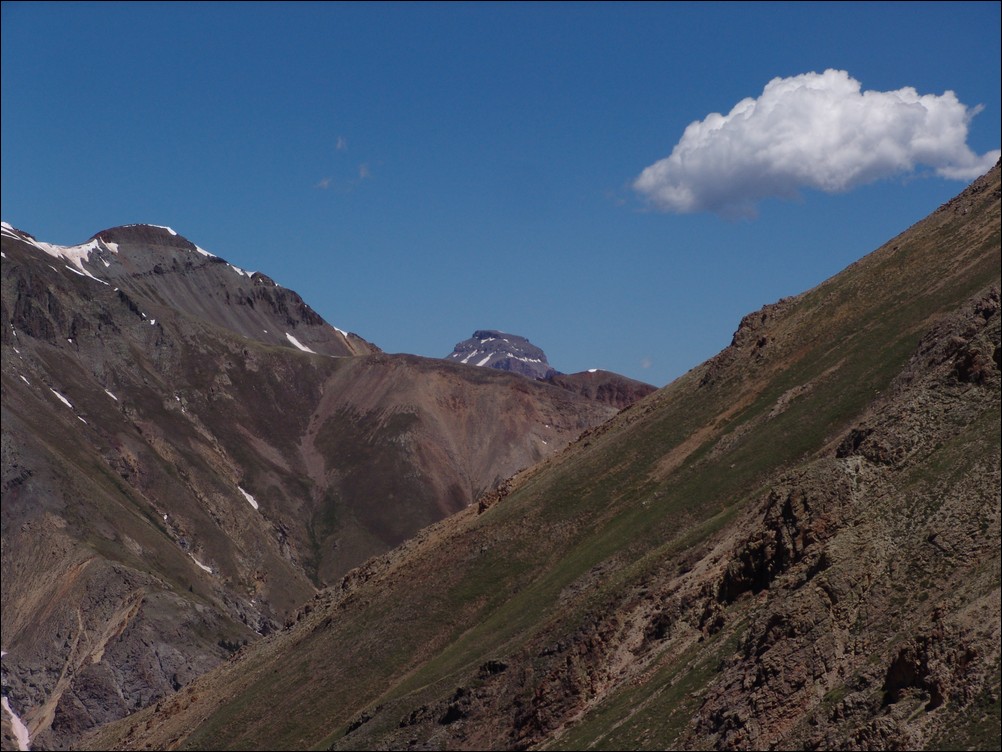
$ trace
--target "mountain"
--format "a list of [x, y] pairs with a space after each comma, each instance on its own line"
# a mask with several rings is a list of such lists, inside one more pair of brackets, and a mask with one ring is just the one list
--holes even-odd
[[464, 364], [497, 369], [519, 373], [532, 378], [543, 379], [554, 371], [549, 365], [545, 353], [523, 337], [494, 330], [478, 330], [473, 333], [472, 337], [456, 344], [452, 352], [446, 358]]
[[79, 246], [57, 246], [3, 224], [0, 317], [2, 353], [2, 606], [3, 694], [40, 747], [72, 747], [83, 731], [164, 699], [238, 649], [277, 629], [322, 587], [339, 582], [348, 571], [493, 491], [520, 470], [552, 454], [618, 411], [611, 405], [514, 374], [380, 351], [362, 338], [329, 325], [292, 291], [211, 255], [167, 227], [135, 225], [104, 230]]
[[596, 369], [569, 375], [561, 373], [550, 366], [544, 352], [523, 337], [494, 330], [476, 330], [472, 337], [457, 344], [446, 359], [466, 365], [491, 368], [518, 373], [531, 378], [547, 382], [566, 390], [618, 408], [623, 409], [656, 390], [654, 386], [607, 371]]
[[[42, 252], [50, 261], [63, 269], [124, 290], [126, 294], [149, 308], [177, 311], [201, 323], [215, 326], [264, 344], [297, 348], [304, 351], [336, 356], [379, 352], [377, 348], [357, 336], [329, 325], [294, 292], [282, 287], [261, 273], [245, 271], [202, 249], [167, 227], [147, 225], [132, 225], [104, 230], [82, 245], [66, 247], [37, 241], [34, 237], [3, 223], [1, 233], [6, 239]], [[40, 306], [40, 290], [22, 291], [17, 301], [24, 306]], [[43, 318], [27, 317], [26, 326], [44, 326]], [[66, 333], [69, 339], [74, 332], [71, 327]], [[52, 334], [43, 330], [39, 336]]]
[[101, 729], [85, 741], [89, 748], [571, 749], [998, 748], [1000, 740], [1000, 391], [1000, 183], [998, 165], [950, 203], [820, 286], [747, 315], [723, 352], [584, 435], [570, 447], [515, 477], [489, 498], [431, 527], [315, 596], [282, 631], [265, 637], [168, 699]]

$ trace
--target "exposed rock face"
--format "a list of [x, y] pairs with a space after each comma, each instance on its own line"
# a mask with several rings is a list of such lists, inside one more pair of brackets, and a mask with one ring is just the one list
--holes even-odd
[[385, 355], [364, 340], [331, 327], [295, 294], [258, 273], [247, 273], [204, 251], [167, 228], [142, 225], [106, 230], [78, 247], [53, 246], [4, 224], [0, 324], [2, 347], [2, 638], [5, 693], [41, 748], [73, 746], [82, 731], [163, 699], [243, 646], [275, 630], [321, 587], [445, 516], [463, 509], [504, 479], [559, 450], [585, 430], [615, 413], [614, 407], [508, 373], [416, 357]]
[[548, 364], [545, 353], [523, 337], [494, 330], [478, 330], [473, 333], [472, 337], [457, 344], [452, 353], [445, 358], [464, 364], [510, 371], [538, 379], [542, 379], [555, 372]]

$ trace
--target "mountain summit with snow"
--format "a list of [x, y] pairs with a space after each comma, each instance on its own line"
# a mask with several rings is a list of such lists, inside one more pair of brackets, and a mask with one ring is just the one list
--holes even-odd
[[[359, 336], [330, 325], [295, 293], [263, 274], [242, 269], [191, 242], [168, 226], [145, 224], [131, 224], [102, 230], [80, 245], [66, 246], [44, 242], [4, 221], [0, 227], [4, 244], [48, 261], [49, 268], [87, 278], [128, 298], [143, 318], [153, 325], [170, 311], [179, 312], [202, 324], [216, 326], [261, 343], [292, 348], [309, 353], [338, 357], [369, 354], [380, 350]], [[35, 298], [29, 297], [23, 305], [37, 309]], [[34, 322], [43, 327], [43, 316]]]
[[526, 338], [496, 330], [478, 330], [473, 333], [472, 337], [456, 344], [452, 353], [445, 358], [466, 364], [515, 372], [537, 379], [544, 379], [557, 372], [548, 363], [545, 353]]

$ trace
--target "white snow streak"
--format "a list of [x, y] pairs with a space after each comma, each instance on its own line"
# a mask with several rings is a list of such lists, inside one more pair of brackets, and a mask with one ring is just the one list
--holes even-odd
[[309, 353], [316, 354], [316, 352], [299, 342], [294, 336], [289, 333], [285, 333], [287, 338], [294, 346], [303, 351]]
[[[2, 234], [33, 246], [53, 257], [62, 259], [73, 265], [65, 267], [78, 274], [88, 277], [104, 284], [108, 283], [96, 277], [83, 267], [83, 262], [88, 261], [91, 252], [101, 249], [104, 245], [101, 240], [95, 238], [87, 243], [74, 246], [62, 246], [39, 241], [18, 232], [9, 223], [1, 222]], [[111, 250], [117, 251], [117, 247]]]
[[[27, 727], [11, 708], [7, 694], [5, 693], [0, 702], [4, 711], [6, 711], [10, 718], [11, 729], [14, 735], [17, 745], [18, 750], [22, 752], [30, 752], [30, 734]], [[0, 658], [7, 655], [7, 651], [0, 651]]]
[[19, 376], [24, 382], [30, 386], [30, 382], [22, 375], [19, 375]]
[[510, 358], [524, 362], [533, 363], [540, 363], [543, 361], [541, 359], [537, 359], [518, 356], [509, 352], [504, 354]]
[[194, 555], [189, 553], [190, 558], [203, 570], [210, 574], [214, 573], [213, 572], [212, 568], [207, 566], [199, 561]]
[[241, 487], [237, 486], [238, 489], [255, 510], [259, 509], [259, 505], [255, 498]]
[[14, 712], [9, 703], [8, 698], [5, 694], [2, 698], [2, 707], [10, 717], [11, 727], [16, 739], [18, 750], [25, 752], [30, 751], [30, 735], [28, 729], [18, 716]]
[[249, 278], [253, 277], [254, 272], [248, 272], [232, 264], [228, 264], [228, 266], [239, 274], [243, 276], [247, 276]]
[[479, 366], [483, 366], [491, 359], [492, 355], [488, 354], [487, 357], [484, 358], [475, 365]]
[[105, 389], [105, 393], [110, 397], [116, 401], [119, 401], [117, 397], [112, 393], [109, 390]]
[[67, 406], [73, 409], [73, 406], [69, 400], [63, 395], [50, 387], [50, 391], [61, 401]]
[[478, 354], [479, 352], [478, 350], [474, 350], [474, 351], [461, 360], [462, 363], [467, 364], [471, 358]]

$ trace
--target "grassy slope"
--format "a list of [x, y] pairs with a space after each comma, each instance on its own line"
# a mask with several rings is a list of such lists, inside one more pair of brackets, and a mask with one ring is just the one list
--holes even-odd
[[[287, 748], [399, 744], [399, 723], [410, 712], [439, 704], [458, 687], [484, 685], [482, 667], [488, 660], [509, 661], [522, 672], [525, 686], [539, 685], [563, 639], [586, 632], [598, 616], [623, 606], [622, 594], [688, 565], [739, 521], [745, 503], [760, 496], [767, 482], [839, 439], [902, 368], [928, 324], [999, 278], [997, 170], [988, 189], [964, 198], [966, 213], [948, 206], [818, 288], [764, 312], [766, 321], [747, 339], [621, 415], [556, 458], [523, 475], [513, 493], [483, 515], [461, 513], [370, 568], [369, 580], [344, 593], [327, 594], [293, 631], [270, 638], [171, 700], [149, 734], [141, 731], [149, 712], [103, 733], [93, 744], [180, 742], [184, 748]], [[741, 633], [732, 629], [653, 671], [639, 689], [615, 692], [566, 738], [568, 748], [597, 740], [627, 708], [644, 708], [609, 745], [664, 744], [678, 733], [695, 705], [689, 693], [701, 689]], [[731, 621], [740, 622], [740, 602]]]

